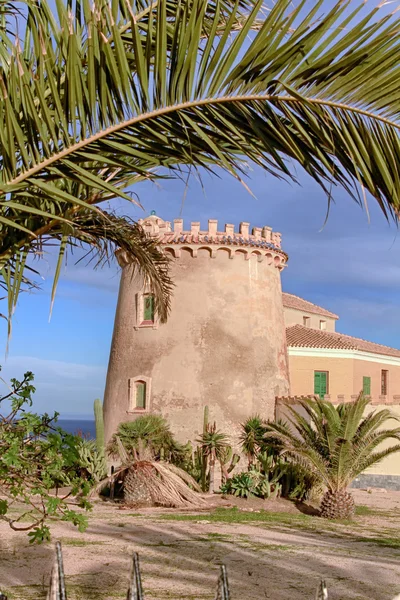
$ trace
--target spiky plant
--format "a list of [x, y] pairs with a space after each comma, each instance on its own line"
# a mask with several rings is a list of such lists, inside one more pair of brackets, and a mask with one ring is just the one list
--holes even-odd
[[390, 419], [400, 420], [387, 409], [372, 412], [364, 417], [364, 412], [370, 400], [361, 394], [354, 402], [336, 406], [319, 398], [298, 400], [299, 408], [305, 412], [305, 416], [289, 405], [289, 423], [270, 423], [265, 438], [274, 437], [281, 441], [284, 453], [307, 468], [327, 487], [321, 503], [321, 515], [326, 518], [337, 519], [350, 518], [354, 512], [354, 500], [348, 488], [357, 476], [386, 457], [400, 450], [400, 444], [394, 444], [382, 450], [381, 444], [391, 440], [400, 441], [400, 427], [386, 429], [387, 423]]
[[117, 433], [113, 435], [108, 445], [107, 450], [110, 455], [119, 456], [119, 451], [117, 439], [119, 439], [128, 454], [131, 458], [135, 458], [140, 449], [148, 448], [154, 457], [158, 459], [175, 452], [179, 452], [179, 445], [175, 440], [166, 419], [160, 415], [154, 414], [141, 415], [136, 420], [119, 423]]
[[[275, 176], [296, 180], [296, 165], [301, 167], [326, 191], [329, 202], [333, 185], [341, 185], [363, 206], [367, 191], [376, 199], [386, 216], [397, 215], [400, 208], [400, 163], [399, 159], [400, 99], [398, 92], [400, 33], [400, 16], [385, 12], [385, 1], [365, 12], [365, 0], [276, 0], [264, 6], [264, 0], [39, 0], [2, 0], [0, 26], [0, 279], [8, 294], [8, 316], [13, 315], [19, 293], [33, 273], [29, 256], [43, 256], [46, 245], [59, 245], [59, 258], [55, 271], [54, 294], [67, 248], [77, 243], [90, 246], [104, 263], [119, 245], [153, 288], [161, 321], [167, 318], [171, 288], [167, 259], [152, 240], [147, 239], [139, 226], [98, 207], [115, 196], [135, 203], [134, 184], [167, 176], [181, 177], [200, 168], [213, 172], [219, 167], [241, 180], [249, 160]], [[20, 20], [9, 13], [21, 9]]]
[[228, 437], [223, 433], [216, 429], [216, 423], [212, 424], [214, 425], [208, 424], [206, 430], [197, 441], [200, 445], [204, 456], [206, 456], [209, 460], [209, 493], [213, 494], [215, 490], [215, 465], [216, 461], [223, 461], [225, 457], [225, 450], [228, 445]]
[[264, 443], [265, 424], [259, 415], [255, 415], [255, 416], [248, 418], [241, 426], [240, 440], [242, 451], [247, 457], [249, 470], [255, 461]]

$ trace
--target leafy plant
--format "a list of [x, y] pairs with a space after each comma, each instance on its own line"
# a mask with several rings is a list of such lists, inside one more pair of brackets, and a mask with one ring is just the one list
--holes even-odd
[[156, 461], [162, 458], [170, 460], [177, 460], [181, 459], [184, 453], [184, 448], [175, 440], [168, 424], [163, 416], [155, 414], [147, 414], [139, 417], [133, 421], [122, 422], [118, 427], [117, 433], [113, 435], [108, 445], [107, 450], [110, 455], [116, 456], [120, 456], [117, 437], [130, 458], [135, 458], [140, 449], [147, 448]]
[[302, 415], [294, 407], [288, 407], [290, 414], [289, 423], [270, 423], [266, 437], [270, 436], [279, 439], [283, 446], [283, 452], [310, 472], [326, 489], [321, 504], [321, 515], [328, 518], [338, 518], [343, 519], [351, 517], [354, 512], [354, 500], [347, 488], [358, 475], [384, 458], [400, 450], [400, 443], [381, 450], [381, 443], [393, 440], [400, 442], [400, 427], [389, 429], [385, 428], [389, 419], [399, 420], [390, 411], [386, 409], [363, 416], [370, 400], [361, 394], [356, 401], [336, 406], [319, 398], [299, 400], [299, 405], [306, 415]]
[[[76, 444], [76, 437], [66, 433], [56, 426], [57, 412], [52, 416], [35, 414], [28, 409], [32, 406], [32, 396], [36, 390], [33, 385], [34, 375], [30, 372], [26, 372], [22, 380], [12, 379], [9, 392], [0, 398], [1, 413], [0, 418], [0, 491], [2, 498], [0, 502], [0, 520], [7, 522], [14, 531], [27, 531], [31, 542], [47, 541], [50, 537], [50, 530], [47, 523], [49, 519], [58, 518], [73, 523], [80, 531], [84, 531], [87, 525], [87, 517], [71, 509], [66, 499], [71, 495], [80, 497], [80, 507], [90, 508], [86, 498], [90, 488], [88, 481], [77, 472], [76, 467], [80, 460]], [[69, 492], [63, 497], [58, 496], [54, 487], [69, 486]], [[15, 509], [19, 502], [23, 504], [25, 511], [17, 513]]]
[[222, 484], [220, 489], [223, 494], [231, 494], [238, 497], [244, 498], [248, 498], [255, 495], [255, 489], [254, 480], [250, 472], [243, 472], [235, 475]]
[[276, 469], [272, 472], [265, 473], [253, 466], [249, 471], [240, 473], [227, 480], [221, 487], [221, 492], [225, 494], [232, 494], [239, 497], [246, 498], [254, 496], [265, 498], [275, 497], [280, 494], [281, 488], [280, 479], [282, 475], [281, 471]]
[[22, 36], [18, 21], [7, 14], [16, 10], [15, 2], [2, 2], [3, 20], [0, 29], [0, 57], [2, 89], [0, 104], [1, 156], [0, 251], [0, 273], [8, 294], [9, 320], [14, 312], [20, 290], [31, 284], [32, 269], [27, 255], [42, 253], [44, 245], [59, 243], [59, 258], [55, 272], [53, 298], [67, 247], [88, 243], [103, 265], [118, 246], [151, 285], [162, 322], [167, 317], [172, 290], [167, 258], [139, 226], [97, 207], [115, 196], [137, 203], [128, 189], [139, 181], [181, 176], [200, 168], [212, 172], [219, 167], [241, 180], [249, 160], [275, 176], [296, 179], [292, 162], [303, 168], [324, 189], [330, 202], [332, 184], [343, 186], [361, 206], [366, 190], [375, 198], [386, 216], [397, 215], [400, 205], [400, 164], [396, 159], [399, 141], [398, 54], [400, 43], [399, 16], [380, 16], [380, 5], [365, 13], [365, 1], [320, 0], [300, 2], [293, 6], [292, 0], [276, 0], [267, 12], [261, 0], [179, 0], [124, 2], [117, 0], [69, 0], [51, 1], [23, 0], [25, 19]]

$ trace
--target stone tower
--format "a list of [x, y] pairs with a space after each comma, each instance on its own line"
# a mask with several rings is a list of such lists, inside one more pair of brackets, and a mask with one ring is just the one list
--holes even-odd
[[200, 223], [192, 222], [190, 230], [184, 231], [182, 219], [175, 220], [173, 225], [153, 215], [140, 222], [148, 235], [157, 237], [163, 250], [172, 256], [171, 272], [175, 285], [170, 316], [166, 324], [159, 324], [153, 309], [153, 296], [135, 276], [124, 252], [118, 251], [117, 256], [122, 272], [107, 379], [104, 403], [106, 435], [108, 439], [121, 421], [131, 420], [148, 412], [161, 413], [166, 417], [178, 439], [183, 442], [196, 439], [202, 429], [204, 405], [210, 406], [210, 420], [217, 422], [217, 428], [234, 437], [241, 423], [249, 416], [258, 413], [266, 418], [274, 418], [275, 396], [284, 396], [289, 390], [286, 344], [280, 274], [288, 258], [281, 248], [281, 235], [266, 227], [249, 229], [249, 223], [240, 223], [239, 232], [234, 232], [234, 225], [226, 223], [224, 232], [218, 231], [217, 220], [209, 220], [207, 231], [200, 231]]

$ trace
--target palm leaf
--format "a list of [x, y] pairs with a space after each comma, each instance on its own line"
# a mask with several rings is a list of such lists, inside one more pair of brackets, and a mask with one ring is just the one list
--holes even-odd
[[[330, 196], [332, 185], [341, 185], [361, 204], [367, 191], [374, 196], [387, 218], [400, 210], [400, 102], [397, 90], [400, 36], [399, 18], [373, 9], [360, 19], [364, 2], [337, 1], [324, 15], [328, 0], [302, 1], [294, 9], [291, 0], [279, 0], [265, 13], [261, 1], [201, 0], [141, 0], [137, 3], [79, 0], [74, 3], [59, 0], [54, 14], [48, 1], [24, 0], [27, 17], [24, 40], [17, 42], [12, 26], [0, 28], [0, 61], [5, 64], [0, 79], [0, 189], [4, 197], [0, 205], [0, 268], [14, 305], [21, 280], [19, 270], [16, 286], [12, 275], [18, 252], [32, 252], [44, 239], [60, 237], [60, 218], [72, 222], [69, 238], [96, 246], [95, 238], [112, 243], [110, 226], [105, 237], [93, 231], [88, 237], [79, 219], [82, 214], [104, 219], [93, 206], [114, 196], [131, 200], [126, 188], [143, 179], [159, 177], [158, 168], [169, 168], [172, 176], [179, 176], [185, 167], [222, 168], [241, 180], [246, 158], [278, 177], [296, 178], [287, 161], [292, 160], [306, 170]], [[169, 283], [143, 269], [157, 289], [156, 298], [163, 317], [168, 313]], [[140, 269], [139, 253], [131, 258]]]

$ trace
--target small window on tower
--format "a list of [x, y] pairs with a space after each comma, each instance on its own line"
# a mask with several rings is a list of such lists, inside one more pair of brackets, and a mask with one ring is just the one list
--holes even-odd
[[324, 320], [320, 320], [320, 330], [326, 330], [326, 321]]
[[154, 309], [155, 302], [154, 301], [154, 295], [152, 294], [145, 294], [143, 297], [143, 315], [142, 322], [145, 323], [154, 323], [155, 310]]
[[149, 412], [151, 405], [151, 378], [141, 375], [128, 380], [128, 413], [134, 413]]
[[310, 317], [304, 316], [303, 317], [303, 326], [308, 327], [310, 327]]
[[137, 381], [135, 385], [135, 408], [138, 409], [143, 409], [143, 411], [146, 407], [146, 383], [142, 381]]

